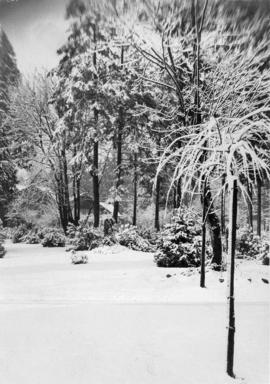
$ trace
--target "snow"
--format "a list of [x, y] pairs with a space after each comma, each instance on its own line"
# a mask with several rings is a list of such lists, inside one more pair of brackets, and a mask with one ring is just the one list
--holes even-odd
[[70, 255], [62, 248], [43, 248], [39, 245], [7, 244], [7, 254], [0, 262], [0, 384], [61, 384], [82, 384], [86, 383], [101, 384], [172, 384], [176, 383], [193, 384], [228, 384], [238, 382], [246, 384], [269, 384], [269, 285], [262, 282], [262, 278], [269, 279], [269, 267], [250, 261], [238, 260], [236, 272], [236, 326], [235, 369], [237, 380], [232, 379], [225, 374], [226, 361], [227, 289], [226, 282], [227, 274], [208, 270], [206, 277], [207, 289], [199, 289], [199, 273], [195, 270], [157, 268], [153, 262], [153, 255], [129, 250], [121, 246], [107, 247], [88, 252], [89, 263], [84, 265], [73, 265], [70, 261]]

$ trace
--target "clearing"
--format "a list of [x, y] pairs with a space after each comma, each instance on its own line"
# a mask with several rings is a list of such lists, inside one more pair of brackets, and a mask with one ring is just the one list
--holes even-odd
[[4, 384], [67, 384], [223, 384], [231, 383], [256, 384], [269, 384], [269, 284], [263, 283], [262, 278], [269, 279], [269, 268], [252, 261], [237, 261], [236, 280], [236, 333], [235, 362], [236, 382], [225, 374], [226, 357], [227, 321], [227, 274], [211, 271], [206, 274], [207, 289], [199, 289], [199, 274], [194, 270], [156, 268], [151, 254], [132, 251], [120, 246], [106, 247], [89, 252], [89, 263], [85, 265], [71, 265], [69, 254], [62, 248], [43, 248], [39, 245], [14, 244], [6, 242], [7, 254], [0, 262], [0, 382]]

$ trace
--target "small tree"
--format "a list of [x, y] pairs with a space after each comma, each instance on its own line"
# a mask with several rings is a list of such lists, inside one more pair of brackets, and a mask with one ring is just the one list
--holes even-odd
[[23, 81], [17, 89], [15, 89], [11, 96], [10, 109], [10, 115], [7, 121], [15, 135], [16, 139], [14, 146], [19, 160], [24, 155], [24, 161], [21, 165], [18, 160], [18, 167], [26, 167], [27, 161], [31, 164], [41, 164], [53, 182], [60, 220], [64, 231], [66, 231], [69, 222], [74, 222], [70, 204], [69, 171], [68, 157], [69, 153], [69, 149], [67, 131], [61, 120], [59, 120], [55, 110], [50, 101], [55, 89], [55, 84], [53, 80], [44, 75], [37, 74], [31, 81]]
[[[234, 302], [234, 266], [236, 231], [237, 207], [237, 190], [243, 194], [246, 199], [248, 193], [246, 188], [246, 184], [242, 182], [243, 176], [250, 183], [254, 182], [250, 175], [257, 174], [261, 179], [264, 174], [269, 180], [270, 174], [270, 163], [268, 150], [260, 147], [259, 142], [270, 143], [270, 119], [267, 115], [270, 111], [270, 107], [265, 107], [254, 111], [240, 118], [222, 118], [214, 119], [200, 127], [198, 134], [198, 127], [189, 127], [194, 132], [188, 136], [188, 141], [184, 148], [177, 154], [173, 153], [168, 156], [164, 155], [161, 164], [161, 166], [168, 161], [169, 156], [180, 156], [180, 160], [178, 164], [178, 175], [181, 175], [185, 191], [193, 193], [200, 191], [202, 183], [202, 179], [214, 180], [215, 184], [226, 173], [226, 182], [221, 189], [215, 191], [217, 196], [227, 187], [229, 187], [230, 206], [229, 217], [229, 252], [230, 272], [229, 285], [230, 289], [229, 300], [228, 352], [227, 363], [227, 371], [229, 375], [233, 376], [233, 362], [235, 325]], [[208, 154], [207, 159], [203, 164], [199, 159], [206, 150]], [[207, 148], [205, 145], [205, 139], [209, 144]]]

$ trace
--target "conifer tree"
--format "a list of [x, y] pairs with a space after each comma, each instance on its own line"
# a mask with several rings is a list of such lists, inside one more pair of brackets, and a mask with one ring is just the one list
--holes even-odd
[[15, 188], [16, 180], [16, 173], [11, 151], [9, 147], [12, 140], [10, 129], [6, 122], [9, 111], [9, 89], [17, 84], [20, 77], [19, 71], [17, 67], [15, 55], [13, 48], [4, 30], [0, 24], [0, 217], [5, 225], [5, 215], [7, 211], [7, 206], [12, 197]]

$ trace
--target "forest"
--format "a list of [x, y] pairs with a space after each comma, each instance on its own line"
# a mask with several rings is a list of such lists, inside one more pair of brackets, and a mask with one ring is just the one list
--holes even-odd
[[[4, 29], [0, 27], [0, 214], [1, 225], [0, 258], [8, 258], [7, 238], [15, 244], [40, 244], [44, 247], [66, 247], [73, 264], [90, 264], [90, 251], [107, 247], [112, 249], [120, 245], [135, 251], [150, 253], [155, 266], [166, 270], [168, 279], [175, 267], [192, 271], [200, 288], [208, 287], [207, 272], [218, 273], [220, 284], [224, 281], [222, 273], [228, 273], [228, 309], [227, 374], [234, 378], [234, 347], [235, 325], [234, 291], [235, 271], [238, 262], [252, 262], [263, 268], [269, 265], [270, 249], [269, 235], [270, 229], [269, 195], [270, 185], [270, 27], [269, 20], [270, 10], [268, 1], [176, 0], [69, 0], [64, 14], [69, 24], [65, 44], [58, 49], [58, 65], [47, 71], [36, 71], [30, 78], [21, 74], [16, 64], [16, 54]], [[264, 274], [261, 283], [269, 283], [268, 275]]]

